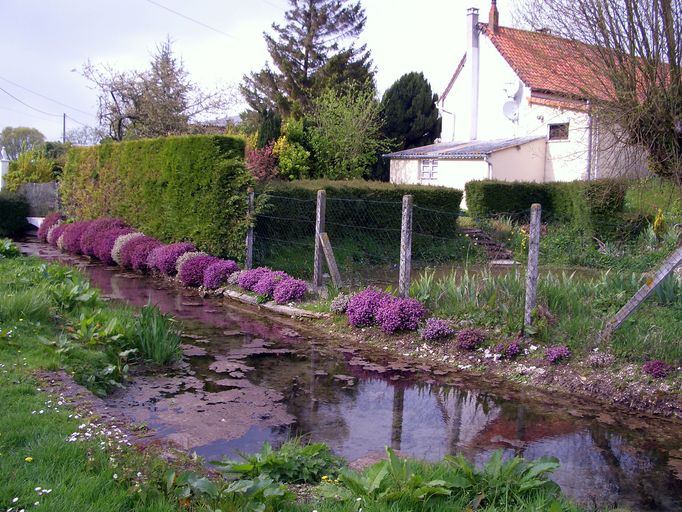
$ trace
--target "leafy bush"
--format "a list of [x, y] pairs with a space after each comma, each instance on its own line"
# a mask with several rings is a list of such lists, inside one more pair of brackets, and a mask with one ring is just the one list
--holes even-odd
[[207, 267], [204, 273], [203, 286], [209, 289], [216, 289], [226, 284], [229, 276], [239, 270], [239, 268], [236, 262], [232, 260], [219, 260]]
[[92, 147], [70, 148], [60, 185], [60, 190], [65, 210], [72, 218], [85, 219], [109, 216], [120, 218], [147, 235], [168, 243], [180, 240], [190, 241], [203, 250], [221, 256], [242, 256], [244, 239], [248, 222], [245, 215], [247, 208], [247, 189], [252, 183], [252, 177], [243, 165], [244, 141], [235, 137], [197, 135], [107, 143]]
[[264, 443], [260, 451], [254, 455], [240, 454], [244, 462], [228, 459], [215, 463], [220, 471], [228, 478], [253, 478], [259, 475], [265, 475], [277, 481], [287, 483], [317, 483], [325, 476], [336, 476], [343, 464], [343, 459], [334, 455], [326, 445], [322, 443], [303, 444], [300, 440], [295, 439], [286, 442], [277, 450], [273, 450], [269, 443]]
[[420, 331], [420, 339], [427, 341], [438, 341], [449, 337], [453, 335], [455, 331], [452, 327], [452, 322], [443, 319], [435, 318], [428, 318], [425, 325]]
[[376, 315], [379, 308], [393, 299], [391, 295], [373, 288], [368, 288], [355, 295], [349, 300], [346, 312], [349, 324], [355, 327], [361, 327], [370, 326], [374, 324], [376, 320]]
[[0, 194], [0, 237], [10, 237], [19, 234], [26, 228], [27, 224], [26, 219], [29, 213], [29, 205], [23, 197], [14, 193], [2, 191]]
[[148, 304], [141, 309], [134, 329], [136, 346], [142, 356], [158, 364], [166, 364], [180, 358], [180, 337], [178, 331], [175, 327], [171, 318], [161, 313], [157, 306]]
[[18, 256], [21, 254], [19, 250], [15, 244], [9, 239], [0, 239], [0, 259], [5, 258], [13, 258]]
[[273, 297], [278, 304], [283, 304], [291, 302], [296, 302], [302, 300], [307, 290], [307, 286], [304, 280], [287, 277], [279, 282], [274, 288]]
[[468, 329], [463, 329], [457, 332], [456, 338], [458, 347], [465, 350], [474, 350], [480, 346], [485, 341], [486, 337], [485, 333], [479, 329]]
[[135, 233], [134, 229], [127, 227], [122, 227], [118, 228], [112, 228], [101, 234], [101, 236], [96, 240], [93, 251], [95, 257], [107, 265], [113, 265], [116, 263], [112, 257], [112, 253], [116, 240], [121, 236], [133, 233]]
[[37, 235], [38, 239], [44, 242], [47, 241], [47, 235], [50, 229], [62, 221], [62, 215], [58, 212], [53, 212], [48, 215], [44, 218], [42, 223], [38, 230]]
[[277, 157], [273, 154], [274, 142], [271, 142], [262, 148], [247, 148], [245, 154], [245, 161], [246, 167], [257, 180], [265, 182], [277, 177], [279, 173], [277, 165]]
[[273, 151], [278, 160], [279, 175], [284, 178], [289, 180], [304, 179], [310, 178], [311, 171], [310, 160], [310, 152], [305, 149], [300, 143], [290, 141], [287, 136], [282, 136], [274, 146]]
[[647, 362], [642, 366], [642, 370], [648, 375], [655, 378], [664, 378], [670, 374], [673, 369], [673, 367], [667, 363], [661, 360], [652, 360]]
[[557, 364], [563, 360], [570, 358], [571, 354], [570, 350], [566, 345], [562, 345], [547, 347], [544, 354], [545, 360], [552, 364]]
[[193, 244], [185, 242], [181, 242], [173, 244], [160, 246], [156, 248], [151, 252], [147, 263], [150, 268], [166, 275], [172, 275], [176, 273], [176, 264], [179, 257], [183, 254], [189, 252], [196, 252], [196, 248]]
[[390, 334], [400, 331], [416, 330], [421, 320], [426, 314], [426, 309], [420, 302], [415, 299], [409, 298], [395, 298], [389, 301], [382, 302], [376, 312], [376, 321], [385, 333]]
[[208, 255], [201, 255], [189, 259], [180, 269], [177, 275], [184, 286], [198, 287], [202, 285], [204, 280], [204, 272], [209, 266], [221, 260], [216, 257]]
[[119, 219], [109, 218], [103, 218], [92, 221], [90, 224], [82, 234], [80, 242], [82, 254], [89, 256], [96, 256], [95, 249], [97, 243], [107, 231], [116, 228], [122, 228], [127, 227], [123, 221]]
[[81, 245], [81, 238], [90, 225], [91, 221], [80, 221], [68, 225], [63, 234], [63, 250], [72, 254], [82, 254]]
[[10, 162], [10, 167], [5, 179], [6, 186], [8, 191], [17, 191], [20, 185], [27, 183], [44, 183], [56, 180], [56, 172], [62, 170], [55, 160], [47, 157], [44, 148], [40, 147], [20, 153], [17, 159]]

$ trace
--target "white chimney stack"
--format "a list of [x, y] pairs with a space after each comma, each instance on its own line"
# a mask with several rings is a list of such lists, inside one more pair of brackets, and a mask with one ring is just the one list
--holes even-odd
[[479, 19], [479, 12], [477, 8], [469, 8], [467, 11], [467, 59], [470, 63], [471, 77], [471, 87], [470, 106], [471, 110], [470, 125], [470, 140], [477, 140], [478, 116], [479, 94], [479, 29], [478, 25]]

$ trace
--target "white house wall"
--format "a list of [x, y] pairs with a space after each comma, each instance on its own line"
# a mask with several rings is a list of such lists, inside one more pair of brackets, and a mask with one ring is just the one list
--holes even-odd
[[545, 156], [546, 143], [543, 139], [539, 139], [520, 146], [511, 147], [494, 153], [489, 156], [489, 161], [491, 165], [491, 178], [495, 180], [508, 181], [525, 181], [544, 182]]

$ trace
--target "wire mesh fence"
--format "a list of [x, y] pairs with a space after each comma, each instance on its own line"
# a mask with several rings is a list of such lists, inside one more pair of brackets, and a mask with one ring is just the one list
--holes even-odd
[[[325, 230], [329, 237], [338, 267], [345, 285], [356, 286], [374, 283], [396, 285], [400, 259], [402, 210], [402, 203], [398, 201], [385, 201], [337, 197], [328, 197], [326, 201]], [[263, 265], [277, 268], [308, 279], [312, 278], [316, 214], [316, 199], [297, 199], [263, 193], [257, 200], [259, 207], [256, 216], [254, 251], [254, 265]], [[457, 227], [458, 211], [433, 210], [415, 205], [413, 209], [412, 238], [412, 267], [451, 265], [481, 256], [478, 251]]]

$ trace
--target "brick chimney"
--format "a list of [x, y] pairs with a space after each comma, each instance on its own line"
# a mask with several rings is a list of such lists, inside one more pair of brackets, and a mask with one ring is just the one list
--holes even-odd
[[496, 4], [496, 0], [491, 0], [491, 5], [489, 13], [488, 25], [492, 29], [493, 33], [497, 33], [499, 26], [499, 13]]

